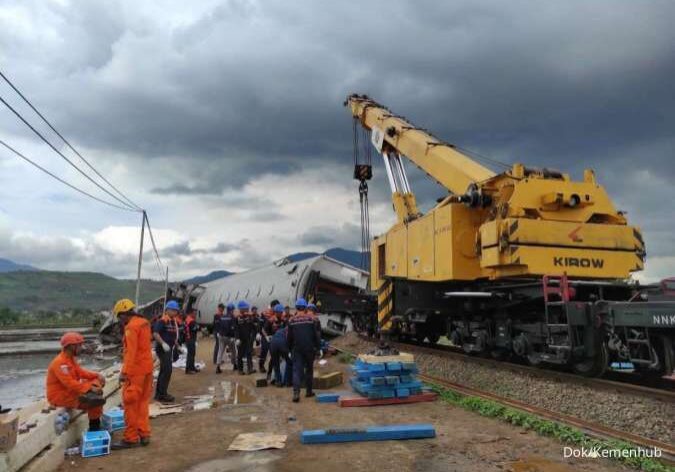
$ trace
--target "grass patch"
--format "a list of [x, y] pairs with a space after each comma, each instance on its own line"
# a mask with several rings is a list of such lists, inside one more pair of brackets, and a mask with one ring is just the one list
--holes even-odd
[[355, 357], [353, 354], [345, 352], [341, 352], [338, 356], [338, 361], [341, 363], [346, 364], [350, 364], [355, 361]]
[[[430, 384], [433, 390], [438, 393], [440, 398], [445, 402], [479, 414], [486, 417], [495, 418], [511, 424], [535, 431], [541, 435], [558, 439], [563, 443], [600, 451], [607, 450], [629, 451], [637, 449], [632, 444], [616, 440], [604, 440], [593, 438], [576, 428], [541, 418], [531, 414], [505, 406], [493, 401], [476, 397], [462, 395], [450, 389], [444, 388], [434, 384]], [[620, 454], [611, 458], [636, 469], [651, 472], [674, 472], [675, 468], [665, 465], [654, 458], [646, 457], [625, 457]]]

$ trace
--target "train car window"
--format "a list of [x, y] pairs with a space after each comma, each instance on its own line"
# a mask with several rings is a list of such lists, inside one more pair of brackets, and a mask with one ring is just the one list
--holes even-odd
[[259, 297], [261, 293], [262, 288], [263, 287], [259, 286], [256, 296], [257, 297]]
[[247, 289], [246, 294], [245, 293], [244, 298], [248, 298], [250, 293], [250, 289]]
[[239, 291], [237, 291], [235, 296], [234, 299], [237, 300], [239, 299]]
[[298, 264], [296, 264], [287, 271], [288, 274], [293, 274], [297, 269], [298, 268]]
[[275, 286], [273, 285], [275, 284], [273, 284], [270, 289], [269, 294], [270, 295], [272, 295], [274, 291]]

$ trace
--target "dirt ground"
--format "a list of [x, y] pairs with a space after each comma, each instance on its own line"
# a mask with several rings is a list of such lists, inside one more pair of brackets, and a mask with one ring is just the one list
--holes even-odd
[[[111, 471], [189, 471], [193, 472], [256, 471], [358, 472], [363, 471], [486, 471], [543, 472], [625, 470], [617, 464], [598, 459], [563, 459], [563, 444], [510, 425], [450, 406], [440, 401], [407, 405], [358, 408], [341, 408], [336, 404], [321, 404], [303, 397], [298, 405], [291, 402], [291, 390], [273, 387], [255, 388], [255, 375], [239, 376], [228, 370], [217, 376], [211, 363], [212, 339], [202, 339], [199, 344], [197, 359], [208, 361], [205, 371], [188, 377], [181, 369], [174, 369], [169, 391], [179, 400], [185, 395], [210, 394], [225, 381], [240, 382], [240, 397], [252, 402], [220, 405], [211, 409], [158, 417], [152, 420], [152, 444], [147, 447], [123, 451], [113, 451], [109, 456], [87, 459], [68, 457], [59, 470], [63, 472]], [[311, 445], [300, 444], [299, 433], [304, 429], [315, 429], [405, 423], [432, 423], [436, 429], [436, 439]], [[235, 452], [226, 450], [236, 435], [244, 432], [271, 432], [288, 435], [285, 449], [254, 452]], [[348, 379], [347, 366], [342, 364], [334, 356], [320, 371], [324, 373], [342, 369]], [[347, 382], [335, 391], [350, 390]]]

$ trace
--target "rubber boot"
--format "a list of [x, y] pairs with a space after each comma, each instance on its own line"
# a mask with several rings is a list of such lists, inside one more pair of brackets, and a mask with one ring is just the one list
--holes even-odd
[[119, 450], [124, 449], [133, 448], [141, 446], [141, 442], [130, 442], [123, 440], [121, 441], [112, 443], [111, 445], [111, 449], [114, 450]]
[[85, 405], [92, 407], [96, 407], [104, 405], [106, 401], [101, 394], [96, 393], [92, 391], [89, 391], [84, 394], [79, 396], [78, 401]]
[[296, 403], [300, 401], [300, 392], [298, 391], [294, 391], [292, 400], [295, 404]]

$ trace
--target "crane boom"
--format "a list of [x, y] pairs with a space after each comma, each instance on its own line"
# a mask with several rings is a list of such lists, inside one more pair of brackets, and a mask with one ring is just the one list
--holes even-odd
[[439, 140], [426, 131], [414, 126], [402, 117], [395, 115], [388, 109], [365, 96], [351, 95], [347, 100], [346, 104], [351, 108], [352, 115], [360, 120], [362, 126], [376, 133], [382, 133], [384, 145], [403, 155], [423, 170], [449, 191], [456, 194], [464, 194], [469, 186], [494, 177], [495, 173], [456, 149], [452, 145]]
[[[593, 170], [585, 169], [582, 181], [574, 181], [568, 174], [547, 169], [529, 168], [517, 162], [502, 173], [496, 173], [425, 130], [414, 126], [404, 118], [366, 96], [353, 94], [344, 103], [364, 128], [371, 130], [371, 141], [382, 155], [392, 191], [392, 202], [397, 215], [397, 223], [384, 235], [376, 239], [371, 247], [372, 286], [377, 286], [388, 277], [430, 282], [489, 279], [496, 280], [515, 276], [528, 277], [566, 272], [569, 276], [602, 279], [624, 278], [643, 268], [645, 252], [640, 230], [628, 225], [624, 214], [616, 209], [605, 189], [597, 183]], [[419, 211], [402, 164], [402, 157], [407, 158], [452, 193], [425, 214]]]

